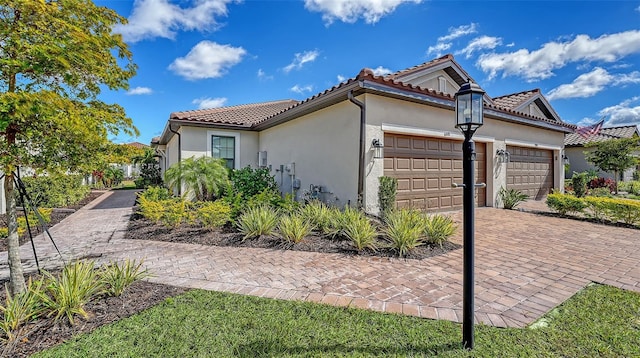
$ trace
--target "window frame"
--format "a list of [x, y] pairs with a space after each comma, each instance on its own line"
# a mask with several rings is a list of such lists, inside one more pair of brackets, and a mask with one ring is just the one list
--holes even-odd
[[240, 133], [229, 132], [217, 131], [207, 131], [207, 143], [206, 156], [213, 157], [212, 149], [213, 140], [212, 136], [221, 137], [234, 137], [234, 169], [240, 169]]

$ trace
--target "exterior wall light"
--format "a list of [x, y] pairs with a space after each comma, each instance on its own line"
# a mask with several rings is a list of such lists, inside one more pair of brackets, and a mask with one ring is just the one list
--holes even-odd
[[462, 85], [455, 95], [455, 101], [456, 127], [464, 134], [463, 155], [463, 276], [463, 346], [470, 351], [474, 346], [474, 212], [475, 208], [474, 197], [476, 187], [481, 187], [485, 184], [476, 184], [474, 176], [475, 146], [472, 137], [476, 130], [483, 125], [483, 97], [485, 93], [477, 84], [469, 82]]
[[564, 154], [564, 152], [562, 156], [563, 164], [565, 165], [569, 165], [570, 163], [569, 157]]
[[373, 139], [372, 144], [372, 146], [374, 150], [374, 158], [378, 159], [382, 159], [383, 157], [383, 147], [384, 147], [382, 143], [379, 139]]
[[510, 161], [510, 153], [507, 151], [503, 149], [501, 149], [496, 152], [497, 160], [498, 158], [498, 163], [509, 163]]

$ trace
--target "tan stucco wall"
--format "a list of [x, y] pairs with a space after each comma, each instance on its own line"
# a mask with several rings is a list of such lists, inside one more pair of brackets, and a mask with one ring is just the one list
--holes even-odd
[[290, 192], [291, 175], [289, 171], [280, 172], [280, 165], [286, 166], [295, 162], [295, 178], [300, 179], [300, 189], [297, 193], [298, 199], [302, 198], [305, 191], [309, 191], [310, 185], [320, 185], [326, 193], [321, 195], [321, 199], [330, 204], [341, 206], [348, 204], [355, 205], [357, 201], [359, 126], [360, 112], [358, 107], [347, 101], [340, 103], [274, 127], [259, 132], [259, 150], [267, 152], [267, 161], [278, 184], [284, 183], [284, 192]]
[[[378, 213], [377, 201], [378, 177], [383, 175], [383, 159], [373, 159], [373, 152], [370, 145], [374, 138], [383, 139], [385, 131], [413, 135], [419, 135], [463, 140], [461, 133], [455, 127], [454, 111], [380, 96], [372, 94], [366, 94], [358, 98], [366, 102], [367, 110], [367, 137], [365, 142], [368, 148], [366, 159], [367, 166], [365, 188], [365, 206], [368, 212]], [[489, 118], [485, 118], [484, 125], [476, 133], [473, 139], [477, 142], [485, 142], [487, 146], [487, 196], [486, 201], [488, 206], [494, 206], [501, 186], [506, 186], [506, 164], [499, 164], [495, 155], [496, 151], [510, 145], [550, 149], [554, 150], [554, 187], [560, 191], [563, 186], [564, 170], [562, 162], [559, 158], [563, 146], [564, 134], [560, 132], [525, 126]]]
[[258, 137], [257, 132], [218, 129], [198, 127], [193, 127], [183, 126], [180, 131], [182, 136], [182, 158], [185, 159], [193, 156], [197, 157], [205, 155], [211, 156], [210, 141], [210, 136], [213, 134], [234, 136], [238, 134], [238, 141], [236, 142], [239, 152], [239, 161], [236, 167], [241, 168], [248, 166], [257, 167]]
[[[403, 82], [412, 84], [423, 88], [432, 89], [441, 92], [447, 93], [453, 95], [458, 91], [459, 85], [454, 81], [451, 78], [445, 71], [441, 70], [436, 71], [427, 73], [423, 75], [413, 78], [409, 80], [403, 79]], [[446, 82], [445, 88], [441, 88], [439, 82], [439, 78], [444, 78]]]

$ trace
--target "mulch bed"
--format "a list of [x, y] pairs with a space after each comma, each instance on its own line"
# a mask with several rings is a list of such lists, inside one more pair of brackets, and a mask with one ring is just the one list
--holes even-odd
[[[348, 240], [332, 239], [316, 235], [307, 236], [302, 242], [296, 244], [284, 243], [281, 238], [273, 236], [263, 236], [256, 238], [243, 240], [243, 236], [231, 227], [214, 230], [196, 226], [182, 225], [176, 228], [168, 228], [160, 224], [156, 224], [135, 213], [131, 217], [127, 231], [124, 238], [128, 239], [151, 240], [169, 242], [206, 245], [262, 248], [329, 253], [339, 253], [349, 255], [374, 256], [381, 257], [398, 257], [397, 252], [388, 248], [381, 248], [375, 251], [367, 249], [360, 252], [354, 249]], [[447, 252], [461, 248], [462, 246], [451, 242], [447, 242], [442, 245], [423, 245], [418, 247], [405, 256], [406, 259], [420, 259], [441, 255]]]
[[[74, 212], [74, 210], [78, 210], [103, 194], [104, 194], [104, 191], [91, 191], [89, 195], [76, 204], [61, 209], [67, 209], [69, 210], [59, 211], [54, 210], [51, 214], [51, 220], [48, 224], [48, 228], [52, 227]], [[42, 233], [42, 228], [38, 222], [30, 222], [31, 230], [34, 237]], [[0, 227], [6, 227], [8, 218], [6, 214], [2, 214], [0, 217]], [[26, 232], [18, 238], [21, 245], [29, 240], [29, 236], [28, 232]], [[0, 240], [0, 251], [8, 251], [7, 240], [5, 239]], [[24, 216], [24, 212], [18, 210], [18, 216]]]
[[[53, 318], [44, 318], [25, 326], [20, 337], [9, 346], [4, 342], [0, 343], [1, 357], [27, 357], [35, 353], [65, 342], [77, 335], [91, 332], [99, 327], [133, 315], [164, 301], [166, 298], [175, 296], [187, 291], [188, 289], [142, 281], [136, 281], [119, 297], [99, 297], [90, 302], [85, 308], [89, 316], [86, 320], [81, 317], [75, 317], [75, 323], [72, 327], [65, 318], [55, 322]], [[0, 303], [5, 301], [5, 291], [0, 292]]]

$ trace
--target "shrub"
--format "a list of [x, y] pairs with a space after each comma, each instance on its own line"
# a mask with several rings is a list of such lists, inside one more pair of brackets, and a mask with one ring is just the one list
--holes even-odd
[[377, 233], [374, 227], [368, 218], [359, 210], [346, 207], [339, 219], [342, 234], [349, 239], [354, 247], [359, 251], [368, 248], [373, 250], [377, 250]]
[[557, 212], [562, 215], [580, 213], [586, 208], [586, 203], [580, 198], [572, 195], [559, 193], [552, 193], [547, 196], [546, 203], [551, 209]]
[[266, 206], [249, 208], [246, 212], [239, 217], [237, 225], [240, 232], [244, 235], [243, 240], [249, 238], [258, 237], [262, 235], [272, 235], [278, 223], [278, 212], [271, 208]]
[[588, 189], [606, 188], [608, 189], [610, 193], [615, 192], [616, 188], [616, 182], [613, 180], [608, 178], [604, 178], [600, 177], [601, 178], [595, 178], [588, 182]]
[[146, 200], [157, 201], [171, 199], [172, 195], [168, 189], [163, 187], [153, 186], [148, 188], [142, 192], [138, 194], [138, 198], [145, 198]]
[[147, 219], [155, 223], [160, 223], [162, 218], [164, 214], [165, 207], [164, 203], [170, 200], [152, 200], [146, 199], [143, 195], [139, 199], [139, 206], [141, 215]]
[[588, 198], [589, 196], [600, 197], [612, 197], [612, 195], [610, 189], [606, 187], [597, 187], [599, 188], [594, 188], [589, 190], [588, 196], [584, 198]]
[[[602, 221], [611, 217], [610, 212], [612, 208], [612, 203], [616, 201], [616, 199], [605, 197], [592, 196], [588, 196], [584, 198], [584, 202], [586, 203], [588, 210], [585, 214], [589, 217], [597, 220]], [[606, 190], [606, 188], [600, 188]]]
[[193, 221], [191, 217], [191, 211], [186, 203], [184, 199], [178, 198], [173, 199], [158, 202], [164, 206], [163, 210], [161, 215], [160, 222], [167, 227], [175, 228], [179, 226], [184, 222], [190, 223]]
[[615, 199], [610, 205], [610, 213], [612, 221], [621, 221], [627, 224], [633, 225], [636, 224], [640, 224], [640, 201], [636, 200], [628, 199]]
[[455, 234], [457, 227], [453, 219], [445, 215], [440, 214], [436, 214], [429, 217], [426, 224], [425, 233], [430, 243], [437, 244], [441, 247], [451, 236]]
[[508, 190], [503, 187], [502, 186], [499, 192], [499, 196], [504, 208], [511, 210], [513, 209], [522, 202], [528, 200], [528, 195], [525, 194], [515, 189], [508, 189]]
[[[18, 235], [20, 236], [24, 235], [27, 230], [26, 220], [24, 216], [20, 216], [17, 218], [18, 230]], [[51, 221], [51, 217], [52, 209], [48, 208], [38, 208], [38, 212], [45, 223], [49, 223]], [[35, 228], [35, 227], [40, 225], [40, 222], [37, 217], [33, 211], [28, 211], [28, 218], [31, 228]], [[0, 239], [8, 237], [8, 230], [7, 223], [0, 221]]]
[[9, 342], [14, 341], [17, 336], [17, 330], [26, 323], [35, 320], [43, 311], [42, 303], [40, 297], [42, 289], [42, 280], [32, 281], [30, 278], [27, 284], [27, 290], [12, 296], [6, 288], [6, 293], [5, 304], [0, 306], [0, 311], [2, 314], [2, 321], [0, 321], [0, 329], [4, 334]]
[[327, 233], [329, 228], [331, 211], [325, 204], [317, 200], [313, 200], [304, 205], [299, 210], [300, 215], [309, 221], [312, 225], [312, 229], [317, 230], [323, 233]]
[[127, 259], [123, 263], [113, 262], [103, 268], [99, 274], [100, 279], [108, 295], [118, 297], [134, 282], [149, 276], [148, 271], [142, 268], [142, 261], [138, 262]]
[[311, 224], [300, 215], [298, 214], [288, 215], [281, 218], [278, 225], [278, 229], [282, 238], [287, 241], [294, 243], [298, 243], [304, 239], [311, 231]]
[[586, 194], [587, 188], [587, 183], [589, 175], [589, 174], [585, 172], [579, 173], [574, 172], [572, 178], [572, 183], [573, 189], [575, 196], [579, 198], [584, 196]]
[[[32, 204], [38, 207], [46, 207], [50, 208], [71, 206], [76, 204], [86, 197], [90, 191], [90, 187], [82, 184], [83, 178], [81, 175], [69, 175], [51, 174], [49, 175], [42, 175], [35, 177], [27, 177], [21, 178], [24, 184], [27, 192], [31, 198]], [[18, 204], [24, 206], [23, 202]]]
[[87, 319], [88, 315], [84, 309], [85, 305], [96, 295], [100, 293], [103, 289], [102, 283], [99, 279], [93, 261], [76, 261], [65, 266], [58, 278], [47, 272], [44, 272], [47, 282], [45, 291], [40, 294], [44, 306], [50, 312], [49, 315], [55, 315], [55, 320], [66, 317], [73, 326], [74, 322], [74, 316], [79, 315]]
[[274, 178], [270, 173], [268, 168], [261, 168], [253, 169], [248, 166], [244, 168], [236, 170], [231, 170], [229, 174], [231, 185], [235, 194], [239, 194], [245, 198], [249, 198], [265, 191], [266, 189], [277, 193], [277, 185]]
[[264, 206], [268, 206], [274, 208], [279, 208], [283, 199], [277, 191], [270, 189], [266, 189], [261, 192], [257, 194], [250, 197], [242, 196], [242, 198], [248, 198], [245, 203], [246, 207], [250, 208]]
[[383, 218], [387, 213], [395, 208], [395, 203], [397, 191], [397, 179], [392, 177], [382, 176], [379, 180], [378, 199], [380, 212]]
[[387, 240], [391, 248], [397, 251], [399, 256], [404, 256], [410, 251], [423, 244], [423, 241], [427, 222], [422, 214], [416, 210], [401, 209], [403, 210], [392, 210], [387, 212], [385, 218], [386, 227], [384, 231]]
[[199, 205], [196, 210], [196, 216], [203, 226], [211, 228], [215, 228], [223, 226], [231, 220], [231, 214], [232, 210], [230, 205], [225, 201], [220, 200], [213, 202], [204, 202]]

